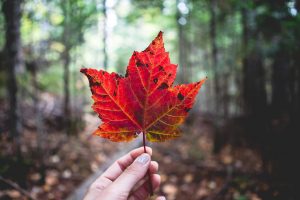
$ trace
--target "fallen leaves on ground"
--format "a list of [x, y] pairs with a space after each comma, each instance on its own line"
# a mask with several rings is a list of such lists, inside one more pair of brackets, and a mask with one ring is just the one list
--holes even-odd
[[[40, 199], [53, 199], [57, 200], [66, 198], [81, 183], [89, 176], [93, 173], [116, 152], [125, 147], [128, 144], [121, 144], [116, 147], [112, 142], [108, 142], [100, 138], [91, 136], [91, 131], [99, 122], [96, 116], [86, 114], [85, 118], [90, 122], [83, 132], [73, 136], [66, 136], [63, 132], [50, 133], [45, 136], [42, 146], [37, 146], [38, 137], [36, 133], [31, 131], [25, 131], [22, 136], [20, 142], [20, 146], [22, 157], [17, 157], [13, 152], [12, 145], [3, 134], [0, 141], [0, 147], [1, 151], [0, 158], [1, 165], [0, 172], [2, 176], [16, 183], [33, 197]], [[28, 199], [23, 195], [17, 190], [13, 189], [6, 184], [0, 182], [1, 189], [0, 192], [0, 199]], [[10, 168], [6, 170], [6, 166]], [[3, 173], [1, 170], [5, 170]]]

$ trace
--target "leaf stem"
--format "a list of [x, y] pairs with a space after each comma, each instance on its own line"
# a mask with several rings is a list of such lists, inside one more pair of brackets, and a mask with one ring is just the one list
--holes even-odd
[[[150, 168], [149, 168], [147, 172], [148, 178], [148, 184], [150, 195], [151, 196], [153, 196], [154, 195], [152, 183], [151, 179]], [[143, 133], [143, 141], [144, 153], [148, 153], [146, 151], [146, 136], [145, 131], [141, 132]]]

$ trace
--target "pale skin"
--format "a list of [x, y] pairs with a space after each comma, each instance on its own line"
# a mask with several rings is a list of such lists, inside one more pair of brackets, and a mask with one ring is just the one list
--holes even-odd
[[[144, 147], [132, 150], [131, 152], [120, 158], [111, 165], [90, 187], [84, 199], [85, 200], [146, 200], [149, 196], [149, 185], [147, 177], [147, 172], [149, 168], [151, 176], [151, 180], [153, 188], [154, 189], [158, 188], [160, 184], [161, 180], [160, 175], [156, 174], [158, 170], [158, 163], [155, 161], [151, 161], [152, 149], [149, 147], [145, 148], [147, 153], [144, 153]], [[155, 200], [165, 200], [166, 198], [162, 196], [155, 198]]]

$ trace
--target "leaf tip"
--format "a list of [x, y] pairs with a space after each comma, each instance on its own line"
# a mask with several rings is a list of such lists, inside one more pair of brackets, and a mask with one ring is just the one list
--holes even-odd
[[201, 85], [205, 83], [208, 79], [207, 75], [202, 81], [201, 79]]
[[154, 54], [156, 50], [157, 51], [159, 49], [163, 49], [164, 52], [163, 32], [161, 31], [160, 31], [153, 41], [150, 44], [144, 51], [145, 52], [151, 52], [149, 53]]
[[207, 76], [201, 80], [197, 82], [197, 85], [201, 86], [200, 87], [207, 81], [208, 77]]
[[82, 68], [81, 67], [80, 72], [86, 74], [87, 70], [87, 68]]
[[162, 38], [163, 37], [163, 33], [164, 32], [160, 31], [157, 36], [157, 38]]
[[163, 45], [163, 33], [161, 30], [153, 41], [153, 42], [151, 43], [156, 42], [161, 45]]

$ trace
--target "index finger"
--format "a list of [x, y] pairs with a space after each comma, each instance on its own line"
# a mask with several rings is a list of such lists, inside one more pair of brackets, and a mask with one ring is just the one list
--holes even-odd
[[[132, 164], [132, 163], [137, 157], [143, 153], [144, 153], [144, 148], [142, 147], [135, 149], [130, 152], [122, 157], [116, 161], [94, 182], [103, 181], [103, 179], [107, 179], [104, 181], [108, 183], [111, 182], [112, 182], [121, 175], [121, 174], [128, 166]], [[152, 155], [152, 150], [150, 147], [146, 147], [146, 152], [150, 155]]]

